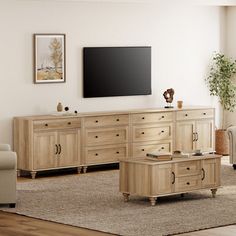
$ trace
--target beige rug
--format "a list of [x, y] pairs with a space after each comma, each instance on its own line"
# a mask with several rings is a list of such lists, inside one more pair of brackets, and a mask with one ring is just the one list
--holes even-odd
[[236, 223], [236, 173], [231, 166], [224, 165], [222, 168], [222, 188], [218, 190], [216, 198], [211, 198], [211, 194], [209, 190], [199, 191], [187, 194], [183, 199], [179, 195], [168, 197], [163, 197], [158, 199], [158, 203], [155, 207], [150, 206], [148, 199], [142, 197], [132, 196], [130, 202], [127, 203], [123, 202], [123, 198], [118, 189], [119, 185], [118, 170], [96, 172], [78, 175], [44, 178], [18, 183], [18, 200], [16, 209], [0, 209], [13, 212], [24, 215], [56, 222], [122, 235], [148, 236], [169, 235]]

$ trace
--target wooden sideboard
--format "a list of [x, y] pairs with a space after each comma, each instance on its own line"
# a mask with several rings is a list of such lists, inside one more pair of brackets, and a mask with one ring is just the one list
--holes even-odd
[[210, 189], [214, 198], [217, 190], [220, 185], [221, 156], [212, 154], [200, 157], [180, 158], [175, 158], [171, 161], [159, 161], [143, 159], [131, 160], [122, 160], [120, 163], [120, 191], [123, 195], [125, 201], [128, 201], [130, 193], [141, 196], [149, 197], [151, 205], [155, 205], [157, 197], [175, 194], [179, 194], [204, 189]]
[[18, 170], [29, 171], [34, 179], [37, 171], [73, 167], [77, 167], [79, 173], [83, 167], [85, 173], [88, 166], [111, 163], [115, 163], [129, 158], [144, 157], [146, 153], [154, 151], [167, 152], [171, 152], [174, 150], [180, 150], [188, 152], [192, 152], [196, 149], [200, 149], [207, 152], [214, 151], [214, 123], [215, 117], [213, 108], [209, 108], [195, 107], [196, 108], [172, 109], [154, 109], [108, 112], [99, 112], [81, 113], [77, 115], [51, 115], [16, 117], [14, 119], [14, 151], [16, 151], [18, 156]]

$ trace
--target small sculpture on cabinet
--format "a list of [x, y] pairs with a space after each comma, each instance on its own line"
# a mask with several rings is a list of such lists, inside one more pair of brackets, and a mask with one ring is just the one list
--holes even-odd
[[167, 107], [166, 105], [165, 108], [173, 108], [173, 106], [171, 106], [172, 100], [173, 102], [174, 89], [172, 88], [168, 89], [163, 93], [163, 95], [167, 103]]

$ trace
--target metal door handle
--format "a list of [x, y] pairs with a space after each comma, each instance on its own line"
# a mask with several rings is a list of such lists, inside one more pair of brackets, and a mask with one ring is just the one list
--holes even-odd
[[58, 154], [58, 146], [59, 145], [55, 144], [56, 150], [55, 154]]
[[59, 153], [57, 154], [61, 154], [62, 148], [61, 150], [61, 145], [60, 144], [58, 145], [59, 149]]
[[206, 179], [205, 178], [205, 171], [203, 167], [202, 169], [203, 175], [202, 180]]
[[175, 174], [176, 173], [172, 172], [173, 179], [172, 184], [176, 183], [175, 182]]

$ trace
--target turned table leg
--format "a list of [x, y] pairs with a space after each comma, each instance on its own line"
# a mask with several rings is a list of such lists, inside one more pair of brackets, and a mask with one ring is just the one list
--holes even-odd
[[129, 201], [129, 195], [131, 195], [127, 193], [123, 193], [124, 201], [127, 202]]
[[35, 179], [36, 175], [37, 172], [35, 171], [31, 171], [30, 174], [31, 174], [31, 178], [34, 179]]
[[150, 202], [152, 206], [155, 206], [157, 198], [158, 197], [149, 197]]
[[83, 173], [86, 173], [87, 171], [87, 166], [84, 166], [83, 169]]
[[82, 167], [77, 167], [77, 173], [80, 174], [82, 169]]
[[214, 198], [215, 198], [217, 190], [218, 189], [211, 189], [213, 199]]

